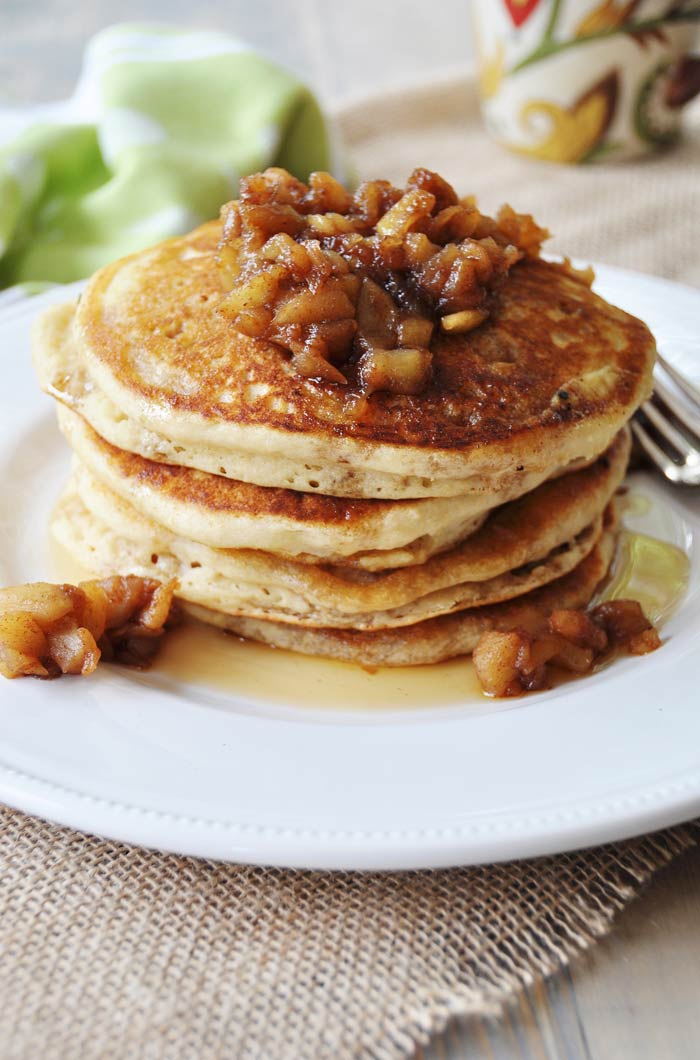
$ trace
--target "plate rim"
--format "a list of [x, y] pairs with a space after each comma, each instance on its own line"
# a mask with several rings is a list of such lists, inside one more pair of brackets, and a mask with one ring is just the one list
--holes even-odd
[[[86, 832], [99, 837], [176, 855], [279, 868], [331, 871], [396, 871], [452, 868], [552, 855], [620, 841], [689, 821], [700, 813], [700, 770], [688, 770], [689, 779], [675, 781], [650, 793], [649, 785], [640, 785], [621, 798], [590, 802], [572, 812], [502, 818], [499, 826], [483, 820], [469, 825], [411, 829], [351, 830], [248, 824], [185, 815], [98, 796], [51, 781], [0, 763], [0, 798], [11, 807], [63, 826]], [[85, 807], [95, 810], [95, 824], [86, 823]], [[163, 827], [157, 840], [153, 830], [155, 820]], [[545, 821], [560, 820], [559, 828], [548, 827]], [[540, 828], [525, 829], [531, 822], [539, 822]], [[668, 795], [667, 801], [659, 800], [660, 793]]]

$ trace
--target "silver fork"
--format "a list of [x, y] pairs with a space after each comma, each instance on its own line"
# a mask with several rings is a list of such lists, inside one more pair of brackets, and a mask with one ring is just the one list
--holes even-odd
[[659, 354], [652, 397], [642, 405], [632, 421], [632, 429], [637, 440], [649, 458], [672, 484], [700, 485], [700, 391], [683, 376]]

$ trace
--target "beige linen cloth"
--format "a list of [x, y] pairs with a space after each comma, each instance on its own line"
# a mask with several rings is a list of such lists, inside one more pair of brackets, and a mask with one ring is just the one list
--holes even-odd
[[[612, 919], [659, 867], [696, 840], [691, 826], [586, 852], [505, 865], [420, 873], [339, 874], [245, 868], [150, 852], [55, 827], [6, 808], [0, 838], [0, 1055], [5, 1060], [124, 1058], [246, 1058], [268, 1060], [340, 1060], [360, 1056], [388, 1060], [409, 1055], [453, 1015], [494, 1012], [525, 983], [556, 970], [611, 927]], [[694, 132], [673, 153], [627, 167], [555, 167], [517, 159], [489, 142], [481, 130], [470, 83], [454, 81], [346, 108], [340, 122], [361, 175], [381, 175], [402, 181], [417, 163], [438, 169], [464, 192], [476, 192], [488, 209], [506, 200], [533, 213], [558, 234], [552, 246], [570, 253], [700, 284], [700, 243], [697, 214], [700, 153], [700, 114], [695, 111]]]

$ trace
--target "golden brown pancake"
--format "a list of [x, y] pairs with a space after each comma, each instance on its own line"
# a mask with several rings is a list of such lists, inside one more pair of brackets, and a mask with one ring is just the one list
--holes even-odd
[[159, 463], [118, 448], [101, 438], [77, 412], [58, 404], [58, 422], [70, 446], [95, 476], [140, 511], [177, 534], [217, 548], [256, 548], [309, 563], [332, 562], [374, 570], [419, 563], [470, 535], [482, 524], [490, 508], [509, 499], [502, 495], [391, 501], [340, 498], [271, 487], [262, 487], [172, 464]]
[[[354, 469], [348, 462], [300, 462], [282, 454], [269, 452], [261, 434], [258, 450], [235, 453], [211, 444], [184, 445], [162, 433], [157, 433], [124, 413], [89, 377], [77, 346], [74, 327], [75, 305], [66, 304], [49, 307], [36, 321], [34, 329], [34, 362], [43, 388], [57, 400], [58, 404], [79, 414], [103, 440], [120, 449], [156, 462], [195, 469], [249, 484], [260, 483], [274, 488], [279, 483], [295, 491], [364, 499], [355, 482], [360, 474], [368, 499], [386, 499], [397, 493], [420, 499], [459, 496], [461, 505], [470, 504], [476, 510], [484, 510], [506, 498], [519, 495], [536, 487], [546, 478], [581, 465], [585, 460], [554, 464], [550, 469], [526, 471], [524, 465], [506, 482], [502, 480], [490, 488], [486, 478], [476, 478], [433, 487], [429, 479], [415, 479], [372, 471]], [[319, 461], [325, 459], [321, 451]]]
[[114, 263], [93, 276], [78, 303], [49, 309], [34, 328], [34, 359], [43, 388], [58, 401], [60, 425], [75, 454], [73, 478], [54, 515], [53, 530], [69, 551], [100, 573], [124, 572], [176, 581], [183, 605], [208, 623], [275, 645], [375, 666], [420, 664], [470, 652], [485, 629], [536, 628], [554, 607], [584, 607], [609, 567], [616, 527], [613, 495], [622, 480], [630, 451], [627, 422], [651, 390], [655, 343], [645, 325], [592, 293], [589, 275], [539, 257], [544, 231], [529, 217], [505, 208], [489, 219], [432, 173], [418, 169], [404, 194], [383, 182], [365, 185], [352, 198], [325, 174], [303, 185], [278, 169], [245, 178], [239, 203], [227, 204], [220, 221]]
[[184, 610], [199, 620], [249, 639], [301, 653], [337, 659], [369, 667], [419, 665], [435, 663], [472, 652], [484, 631], [523, 629], [534, 633], [553, 610], [561, 608], [577, 609], [586, 607], [607, 575], [614, 552], [616, 536], [616, 517], [612, 505], [607, 514], [605, 529], [594, 549], [569, 573], [524, 596], [491, 606], [468, 609], [401, 628], [370, 631], [295, 628], [283, 623], [229, 616], [211, 609], [188, 603], [183, 604]]
[[[337, 577], [319, 585], [320, 579], [304, 577], [315, 568], [299, 565], [297, 570], [270, 582], [258, 581], [261, 567], [270, 569], [263, 553], [243, 555], [177, 541], [165, 548], [157, 530], [148, 538], [145, 526], [129, 522], [129, 532], [141, 529], [138, 539], [119, 532], [124, 528], [124, 502], [112, 495], [112, 506], [104, 504], [98, 487], [91, 490], [89, 507], [69, 483], [68, 491], [56, 509], [52, 521], [53, 534], [71, 554], [104, 574], [125, 569], [138, 576], [177, 580], [179, 598], [229, 614], [283, 622], [296, 626], [359, 629], [378, 629], [412, 625], [427, 618], [470, 607], [482, 606], [523, 595], [574, 568], [594, 548], [602, 530], [602, 517], [595, 519], [581, 533], [531, 563], [489, 579], [453, 585], [422, 596], [398, 607], [360, 612], [356, 600], [351, 611], [347, 609], [350, 586], [345, 585], [345, 609], [338, 608], [332, 592], [341, 582]], [[100, 516], [91, 508], [97, 497]], [[106, 507], [110, 520], [100, 518]], [[201, 560], [189, 560], [192, 555], [201, 555]]]
[[122, 569], [179, 580], [179, 596], [229, 613], [269, 618], [301, 625], [372, 628], [406, 625], [465, 607], [480, 606], [521, 595], [570, 570], [593, 548], [600, 534], [602, 512], [624, 474], [629, 446], [627, 434], [621, 436], [606, 456], [590, 467], [547, 483], [534, 492], [496, 510], [480, 530], [457, 547], [414, 567], [374, 574], [338, 567], [302, 564], [258, 551], [212, 549], [176, 535], [141, 515], [78, 464], [75, 470], [76, 497], [68, 496], [57, 512], [54, 528], [67, 548], [103, 574]]
[[[214, 257], [220, 228], [214, 221], [192, 233], [106, 267], [91, 280], [78, 306], [74, 333], [67, 318], [61, 335], [55, 324], [36, 330], [36, 358], [44, 387], [64, 402], [76, 405], [100, 435], [114, 441], [119, 422], [128, 439], [123, 447], [151, 458], [186, 464], [244, 481], [343, 496], [399, 498], [527, 489], [574, 461], [592, 459], [605, 449], [650, 390], [655, 342], [644, 324], [594, 295], [583, 279], [564, 265], [539, 260], [518, 262], [496, 293], [489, 319], [467, 335], [439, 335], [432, 343], [434, 380], [420, 396], [376, 393], [359, 407], [343, 387], [299, 377], [281, 347], [239, 334], [216, 308], [223, 293]], [[72, 341], [83, 380], [65, 366]]]

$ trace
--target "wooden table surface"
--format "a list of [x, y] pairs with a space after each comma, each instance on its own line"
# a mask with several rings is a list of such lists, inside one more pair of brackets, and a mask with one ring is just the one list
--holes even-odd
[[[351, 96], [468, 65], [472, 52], [467, 10], [469, 0], [434, 0], [428, 5], [401, 0], [233, 0], [198, 0], [154, 0], [146, 6], [139, 0], [98, 0], [77, 4], [69, 0], [0, 0], [0, 103], [24, 103], [68, 96], [76, 79], [85, 40], [98, 29], [115, 21], [154, 19], [223, 30], [240, 35], [306, 78], [325, 100], [335, 104]], [[566, 970], [544, 983], [533, 984], [498, 1021], [474, 1019], [453, 1025], [420, 1054], [421, 1060], [515, 1060], [696, 1060], [700, 1055], [700, 847], [685, 854], [656, 876], [647, 891], [622, 914], [613, 932]]]

